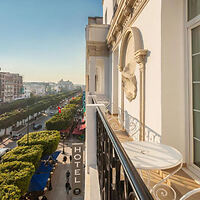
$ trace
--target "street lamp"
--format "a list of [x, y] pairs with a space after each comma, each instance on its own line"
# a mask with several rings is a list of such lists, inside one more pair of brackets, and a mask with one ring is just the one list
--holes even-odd
[[65, 154], [64, 147], [64, 141], [65, 137], [64, 133], [62, 133], [63, 145], [63, 150], [62, 154]]
[[29, 144], [29, 107], [27, 102], [27, 107], [28, 115], [28, 119], [27, 132], [27, 144]]

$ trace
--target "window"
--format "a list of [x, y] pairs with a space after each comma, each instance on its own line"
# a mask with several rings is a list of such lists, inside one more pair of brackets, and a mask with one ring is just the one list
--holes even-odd
[[192, 74], [192, 81], [193, 101], [193, 144], [194, 150], [193, 148], [194, 155], [193, 160], [194, 158], [194, 164], [200, 167], [200, 26], [195, 27], [197, 28], [192, 29]]
[[200, 14], [200, 0], [188, 0], [188, 20], [190, 20], [194, 18], [195, 17]]

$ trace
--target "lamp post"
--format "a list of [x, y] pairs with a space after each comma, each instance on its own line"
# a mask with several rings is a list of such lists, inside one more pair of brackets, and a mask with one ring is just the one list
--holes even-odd
[[28, 119], [27, 132], [27, 146], [29, 143], [29, 107], [27, 102], [27, 107], [28, 115]]
[[63, 150], [62, 154], [65, 154], [64, 147], [64, 141], [65, 137], [63, 135]]
[[64, 147], [64, 141], [65, 137], [64, 132], [62, 136], [63, 138], [63, 150], [62, 154], [65, 154]]

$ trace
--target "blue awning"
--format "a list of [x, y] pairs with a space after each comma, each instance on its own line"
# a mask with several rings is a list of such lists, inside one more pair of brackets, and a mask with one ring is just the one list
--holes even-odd
[[55, 151], [54, 153], [50, 155], [46, 155], [42, 157], [42, 160], [48, 160], [49, 156], [52, 156], [53, 160], [56, 160], [61, 151]]
[[48, 173], [43, 173], [39, 174], [34, 174], [32, 177], [29, 187], [29, 192], [43, 191], [47, 184], [48, 179], [50, 174]]
[[61, 151], [57, 151], [53, 153], [52, 156], [55, 161], [56, 161], [57, 158]]
[[38, 168], [35, 173], [36, 174], [44, 173], [48, 173], [51, 172], [51, 171], [53, 167], [53, 166], [49, 164], [48, 164], [46, 167], [45, 162], [41, 162], [40, 166]]
[[[47, 166], [44, 161], [41, 161], [39, 166], [35, 173], [32, 177], [29, 187], [29, 192], [43, 191], [46, 186], [49, 176], [50, 178], [50, 173], [52, 170], [53, 166], [51, 164], [47, 164]], [[55, 160], [56, 160], [61, 151], [56, 151], [51, 155], [54, 161]], [[49, 156], [46, 156], [47, 160]], [[44, 156], [43, 160], [45, 158]]]

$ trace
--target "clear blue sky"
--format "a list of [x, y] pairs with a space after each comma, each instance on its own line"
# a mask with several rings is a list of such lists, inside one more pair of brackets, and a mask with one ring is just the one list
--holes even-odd
[[102, 14], [101, 0], [0, 0], [0, 66], [3, 71], [7, 71], [20, 73], [24, 77], [24, 81], [52, 81], [56, 82], [62, 78], [65, 80], [70, 80], [76, 83], [84, 83], [85, 61], [85, 28], [88, 16], [101, 16]]

